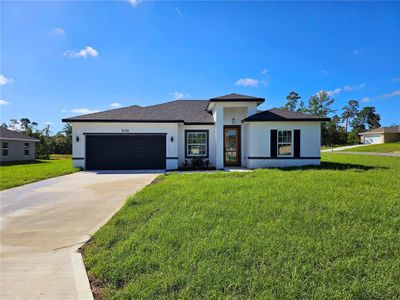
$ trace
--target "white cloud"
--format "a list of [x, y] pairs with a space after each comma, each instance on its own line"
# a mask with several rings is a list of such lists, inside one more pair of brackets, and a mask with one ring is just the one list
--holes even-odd
[[328, 73], [329, 72], [323, 69], [320, 71], [322, 73], [320, 74], [327, 75]]
[[354, 49], [353, 51], [353, 55], [358, 55], [363, 52], [364, 52], [364, 49], [362, 48], [357, 48], [359, 49]]
[[357, 85], [350, 86], [352, 85], [347, 85], [342, 89], [345, 91], [352, 91], [364, 89], [363, 88], [367, 85], [364, 83]]
[[65, 32], [63, 28], [59, 27], [56, 27], [52, 29], [52, 33], [57, 36], [61, 36], [64, 35]]
[[184, 97], [189, 97], [190, 95], [186, 93], [180, 92], [176, 92], [178, 91], [168, 94], [173, 97], [173, 98], [178, 100], [181, 99], [186, 98]]
[[392, 92], [387, 94], [380, 95], [379, 98], [387, 98], [391, 97], [400, 96], [400, 90], [396, 90]]
[[91, 110], [93, 109], [85, 108], [75, 108], [69, 110], [65, 109], [60, 110], [65, 113], [66, 112], [74, 113], [79, 114], [88, 114], [98, 112], [100, 111], [96, 109]]
[[252, 87], [257, 87], [259, 84], [259, 80], [248, 78], [241, 78], [235, 82], [236, 85]]
[[329, 95], [327, 96], [334, 96], [338, 94], [342, 91], [342, 88], [337, 88], [333, 90], [329, 90], [325, 92]]
[[366, 103], [371, 101], [372, 100], [368, 97], [363, 97], [362, 100], [362, 102]]
[[394, 78], [393, 77], [392, 82], [400, 82], [400, 77], [396, 77], [398, 78]]
[[111, 103], [110, 106], [110, 107], [114, 108], [118, 108], [122, 107], [122, 104], [117, 102], [113, 102], [115, 103]]
[[55, 123], [49, 121], [42, 123], [47, 126], [48, 125], [52, 125]]
[[261, 72], [262, 75], [264, 75], [268, 73], [268, 69], [263, 69]]
[[184, 17], [183, 16], [179, 8], [177, 6], [176, 9], [177, 13], [180, 17]]
[[135, 7], [143, 0], [128, 0], [128, 2], [132, 5], [130, 6]]
[[365, 83], [361, 83], [363, 84], [355, 85], [347, 85], [342, 88], [337, 88], [333, 90], [330, 90], [326, 91], [329, 96], [335, 96], [344, 91], [349, 92], [354, 91], [358, 91], [363, 89], [366, 85]]
[[65, 55], [72, 58], [82, 58], [80, 57], [86, 58], [90, 56], [93, 57], [97, 57], [98, 55], [98, 51], [93, 48], [89, 46], [88, 46], [78, 51], [70, 51], [70, 50], [64, 53], [64, 55]]
[[0, 74], [0, 85], [5, 85], [13, 83], [14, 80], [11, 78], [6, 78], [4, 75]]
[[3, 99], [0, 99], [0, 106], [5, 106], [10, 104], [11, 103]]

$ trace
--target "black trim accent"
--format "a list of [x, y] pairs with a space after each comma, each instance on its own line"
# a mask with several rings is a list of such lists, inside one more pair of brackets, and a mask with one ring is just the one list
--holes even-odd
[[184, 125], [215, 125], [215, 123], [213, 122], [184, 122]]
[[296, 159], [321, 159], [321, 157], [247, 157], [247, 159], [255, 159], [266, 160], [283, 159], [293, 159], [291, 160]]
[[72, 160], [84, 160], [84, 157], [72, 157]]
[[[224, 129], [223, 146], [224, 163], [224, 167], [233, 167], [241, 166], [242, 165], [241, 150], [241, 125], [223, 125]], [[239, 163], [237, 164], [225, 164], [225, 128], [237, 128], [238, 130], [238, 144], [239, 142], [238, 149]]]
[[101, 122], [105, 122], [124, 123], [184, 123], [184, 120], [136, 120], [110, 119], [62, 119], [62, 122]]
[[277, 157], [277, 129], [271, 129], [270, 132], [270, 157], [274, 158]]
[[[187, 129], [189, 130], [184, 130], [184, 136], [185, 144], [184, 142], [185, 150], [185, 158], [209, 158], [209, 130], [207, 129]], [[207, 155], [205, 156], [189, 156], [187, 153], [187, 133], [191, 133], [189, 132], [206, 132], [207, 134]]]
[[299, 129], [294, 129], [294, 136], [293, 140], [294, 156], [295, 158], [299, 158], [301, 156], [300, 153], [300, 149], [301, 133]]
[[232, 103], [239, 102], [259, 102], [264, 103], [265, 101], [265, 99], [264, 98], [246, 99], [235, 98], [233, 99], [219, 99], [213, 98], [208, 101], [210, 102], [234, 102]]
[[178, 159], [178, 157], [166, 157], [166, 159]]
[[123, 136], [136, 135], [167, 135], [167, 133], [98, 133], [84, 132], [83, 135], [100, 135], [104, 136], [109, 135], [119, 135]]

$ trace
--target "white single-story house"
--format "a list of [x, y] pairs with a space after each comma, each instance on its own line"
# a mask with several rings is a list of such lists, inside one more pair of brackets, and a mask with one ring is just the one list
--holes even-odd
[[378, 127], [380, 128], [373, 129], [369, 131], [360, 133], [361, 141], [361, 143], [366, 144], [376, 144], [392, 142], [400, 141], [400, 127]]
[[7, 128], [0, 127], [0, 137], [1, 151], [0, 162], [18, 161], [25, 160], [35, 160], [35, 142], [39, 142], [40, 140], [31, 137], [18, 132], [6, 129]]
[[63, 119], [63, 122], [72, 123], [73, 157], [73, 166], [88, 170], [149, 169], [164, 169], [173, 170], [185, 166], [193, 160], [204, 160], [217, 169], [234, 166], [252, 168], [320, 165], [320, 148], [321, 122], [329, 121], [329, 118], [274, 108], [258, 112], [257, 107], [264, 102], [264, 98], [235, 94], [231, 94], [206, 100], [178, 100], [156, 105], [142, 107], [137, 105]]

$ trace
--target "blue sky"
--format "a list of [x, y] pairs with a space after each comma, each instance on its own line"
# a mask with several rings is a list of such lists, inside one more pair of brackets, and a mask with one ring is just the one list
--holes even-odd
[[400, 122], [400, 2], [349, 2], [309, 3], [287, 2], [190, 2], [130, 1], [18, 2], [1, 1], [1, 93], [0, 97], [1, 123], [13, 118], [28, 117], [42, 125], [51, 121], [53, 133], [62, 128], [61, 118], [92, 111], [136, 104], [145, 106], [179, 98], [204, 99], [233, 92], [265, 97], [266, 101], [262, 109], [283, 105], [287, 94], [293, 90], [298, 92], [306, 102], [311, 95], [321, 90], [328, 90], [335, 99], [335, 108], [341, 108], [349, 99], [358, 99], [362, 105], [373, 105], [381, 115], [383, 126]]

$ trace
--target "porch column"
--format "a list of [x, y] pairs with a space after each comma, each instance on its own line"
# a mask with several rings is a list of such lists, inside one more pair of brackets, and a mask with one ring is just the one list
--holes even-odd
[[215, 135], [216, 157], [216, 168], [219, 169], [223, 169], [224, 167], [223, 146], [224, 136], [224, 132], [223, 128], [224, 124], [224, 108], [218, 105], [215, 106], [213, 114], [215, 122]]

